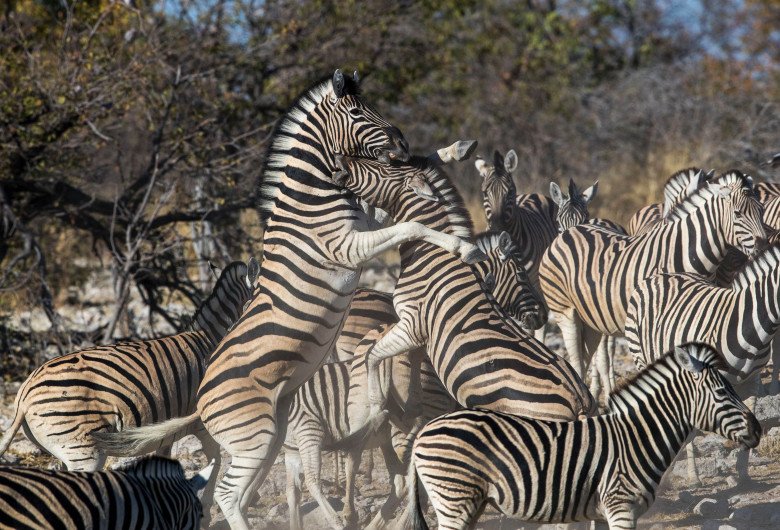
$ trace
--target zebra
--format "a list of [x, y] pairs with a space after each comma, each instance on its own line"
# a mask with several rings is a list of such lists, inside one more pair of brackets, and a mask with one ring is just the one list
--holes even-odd
[[542, 421], [486, 410], [466, 410], [450, 413], [428, 423], [418, 435], [413, 448], [413, 464], [409, 470], [409, 506], [406, 511], [404, 528], [427, 528], [418, 502], [417, 477], [428, 493], [441, 529], [472, 529], [488, 502], [509, 517], [537, 523], [562, 523], [591, 520], [606, 521], [611, 529], [636, 529], [636, 521], [653, 503], [659, 482], [693, 429], [709, 430], [751, 449], [759, 444], [762, 427], [718, 370], [719, 355], [712, 348], [691, 342], [674, 349], [643, 370], [610, 397], [608, 411], [602, 415], [572, 422]]
[[[430, 245], [413, 243], [401, 245], [401, 272], [393, 296], [395, 307], [400, 319], [368, 353], [368, 400], [371, 404], [365, 427], [369, 433], [384, 421], [385, 396], [379, 384], [377, 366], [382, 359], [424, 346], [440, 379], [461, 406], [487, 408], [553, 419], [570, 419], [589, 414], [593, 409], [593, 400], [583, 382], [566, 362], [522, 330], [484, 291], [473, 269], [459, 263]], [[439, 228], [467, 237], [471, 228], [471, 221], [462, 199], [445, 173], [422, 157], [414, 157], [404, 164], [388, 165], [365, 159], [343, 157], [339, 164], [343, 170], [335, 180], [374, 206], [385, 210], [398, 222], [414, 219], [432, 228]]]
[[[511, 174], [518, 166], [518, 157], [514, 150], [509, 150], [504, 158], [499, 152], [495, 150], [492, 167], [480, 158], [475, 161], [475, 166], [482, 178], [482, 186], [483, 204], [489, 231], [507, 231], [523, 253], [522, 262], [535, 288], [541, 292], [538, 274], [539, 264], [545, 250], [559, 233], [556, 221], [557, 206], [551, 198], [536, 194], [518, 194]], [[535, 333], [536, 338], [543, 342], [545, 335], [544, 326]]]
[[437, 232], [419, 223], [404, 223], [381, 229], [376, 217], [369, 217], [355, 197], [332, 182], [337, 154], [363, 157], [387, 162], [408, 160], [408, 145], [402, 134], [359, 96], [359, 79], [346, 77], [338, 69], [332, 77], [318, 82], [302, 93], [275, 126], [263, 171], [258, 208], [265, 223], [262, 265], [259, 292], [236, 324], [214, 351], [197, 395], [197, 412], [185, 417], [112, 435], [95, 434], [117, 451], [135, 447], [152, 450], [180, 432], [202, 425], [231, 457], [231, 463], [215, 490], [215, 498], [232, 530], [248, 529], [245, 514], [280, 450], [286, 435], [289, 408], [297, 389], [321, 367], [336, 342], [365, 261], [404, 242], [419, 238], [442, 246], [469, 263], [485, 257], [476, 246], [457, 237]]
[[623, 335], [627, 303], [638, 281], [656, 272], [690, 272], [711, 278], [730, 244], [752, 255], [757, 240], [767, 238], [761, 220], [761, 208], [752, 191], [752, 181], [734, 169], [694, 192], [669, 214], [667, 222], [642, 236], [625, 236], [596, 226], [578, 225], [561, 234], [545, 253], [539, 270], [544, 296], [561, 329], [569, 358], [579, 374], [584, 372], [586, 352], [591, 354], [600, 334]]
[[[780, 326], [780, 245], [774, 244], [751, 260], [736, 276], [729, 287], [719, 287], [695, 275], [687, 274], [656, 274], [639, 282], [629, 301], [626, 317], [625, 331], [629, 352], [637, 366], [642, 367], [654, 360], [654, 353], [672, 345], [692, 340], [704, 342], [720, 352], [724, 376], [751, 397], [748, 402], [752, 407], [759, 392], [760, 374], [770, 358], [771, 347]], [[736, 467], [742, 480], [747, 477], [748, 453], [740, 453]], [[700, 482], [692, 458], [692, 446], [689, 446], [689, 479], [694, 482]]]
[[[97, 445], [92, 435], [97, 432], [116, 432], [176, 417], [186, 416], [194, 411], [196, 391], [205, 371], [209, 356], [232, 324], [236, 322], [250, 296], [259, 273], [259, 263], [252, 257], [247, 264], [235, 261], [223, 269], [210, 296], [199, 307], [192, 320], [192, 330], [165, 338], [92, 347], [51, 359], [33, 372], [21, 386], [16, 396], [14, 420], [0, 442], [0, 456], [5, 452], [19, 429], [23, 427], [27, 438], [60, 460], [67, 469], [73, 471], [95, 471], [103, 468], [108, 453]], [[220, 462], [219, 449], [204, 431], [194, 432], [200, 439], [207, 458]], [[212, 483], [204, 497], [210, 505], [213, 487]], [[122, 456], [138, 456], [141, 452]]]
[[760, 202], [764, 203], [774, 197], [780, 196], [780, 184], [771, 182], [760, 182], [756, 184], [755, 189], [757, 195]]
[[0, 528], [40, 530], [60, 529], [75, 530], [84, 529], [107, 530], [183, 530], [200, 528], [202, 509], [198, 494], [206, 485], [214, 467], [214, 461], [202, 471], [188, 480], [185, 476], [181, 465], [178, 461], [156, 456], [139, 460], [118, 470], [90, 472], [45, 470], [13, 466], [0, 466]]
[[[300, 498], [299, 468], [303, 468], [311, 494], [323, 509], [330, 524], [335, 528], [342, 526], [338, 516], [325, 499], [320, 488], [321, 452], [324, 446], [343, 439], [351, 428], [362, 424], [367, 414], [367, 404], [365, 399], [367, 375], [364, 353], [389, 326], [398, 322], [391, 294], [358, 287], [355, 293], [344, 327], [336, 345], [339, 362], [325, 365], [298, 390], [291, 409], [287, 439], [284, 446], [287, 469], [287, 493], [291, 516], [291, 528], [300, 528], [302, 523], [298, 506]], [[454, 402], [440, 382], [424, 351], [418, 349], [411, 355], [395, 357], [381, 362], [379, 369], [383, 389], [393, 385], [390, 410], [392, 426], [389, 433], [385, 429], [373, 437], [373, 444], [381, 447], [388, 467], [395, 478], [393, 492], [370, 527], [377, 525], [393, 511], [403, 494], [403, 480], [414, 434], [422, 426], [415, 414], [422, 407], [421, 417], [428, 420], [454, 408]], [[474, 265], [486, 288], [514, 320], [531, 326], [539, 321], [541, 303], [516, 256], [518, 250], [506, 232], [499, 234], [483, 234], [477, 244], [489, 258]], [[343, 515], [349, 522], [354, 515], [354, 477], [357, 470], [355, 465], [366, 444], [353, 444], [348, 447], [346, 501]], [[410, 391], [412, 372], [420, 379]], [[391, 456], [394, 446], [398, 458]], [[411, 363], [415, 363], [416, 370], [411, 372]]]
[[553, 201], [557, 206], [557, 212], [555, 216], [556, 225], [560, 233], [572, 226], [586, 222], [589, 219], [588, 206], [595, 196], [598, 188], [598, 180], [591, 186], [583, 191], [580, 190], [572, 179], [569, 180], [568, 196], [564, 195], [557, 183], [553, 182], [550, 183], [550, 194]]
[[628, 222], [628, 235], [641, 235], [648, 232], [657, 224], [665, 220], [669, 213], [683, 200], [701, 186], [711, 179], [714, 174], [714, 170], [704, 174], [700, 169], [693, 167], [676, 172], [668, 179], [663, 188], [664, 200], [663, 204], [651, 204], [640, 209]]

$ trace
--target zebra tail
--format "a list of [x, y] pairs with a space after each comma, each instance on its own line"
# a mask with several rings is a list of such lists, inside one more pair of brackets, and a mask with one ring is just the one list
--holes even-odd
[[117, 432], [95, 432], [91, 434], [91, 438], [96, 447], [110, 456], [132, 457], [148, 453], [171, 444], [176, 440], [184, 436], [198, 431], [204, 428], [200, 420], [200, 415], [196, 412], [188, 416], [173, 418], [162, 422], [133, 428]]
[[12, 441], [25, 419], [25, 413], [21, 409], [21, 403], [17, 401], [17, 405], [15, 412], [14, 419], [11, 425], [4, 434], [2, 440], [0, 440], [0, 456], [3, 455]]
[[389, 416], [388, 410], [383, 410], [378, 414], [369, 419], [365, 424], [342, 439], [322, 448], [327, 451], [342, 450], [347, 450], [356, 447], [363, 447], [377, 432], [384, 424], [387, 420]]
[[425, 520], [420, 501], [419, 488], [421, 487], [413, 460], [409, 466], [407, 473], [406, 481], [408, 486], [408, 502], [404, 512], [399, 518], [397, 529], [402, 530], [412, 529], [415, 530], [430, 530]]

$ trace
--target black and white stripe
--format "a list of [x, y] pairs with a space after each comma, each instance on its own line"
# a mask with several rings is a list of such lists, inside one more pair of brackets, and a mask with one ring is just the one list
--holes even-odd
[[213, 350], [232, 325], [237, 321], [250, 297], [259, 272], [259, 265], [252, 257], [248, 266], [240, 262], [231, 263], [222, 272], [211, 294], [198, 309], [193, 319], [193, 330], [168, 337], [137, 342], [123, 342], [81, 350], [49, 360], [30, 375], [17, 392], [14, 421], [0, 442], [0, 455], [5, 451], [19, 428], [23, 427], [28, 437], [46, 451], [61, 460], [68, 470], [94, 471], [103, 468], [107, 454], [98, 447], [91, 436], [98, 432], [115, 432], [190, 414], [195, 410], [196, 393]]
[[92, 529], [119, 530], [195, 530], [200, 528], [202, 507], [197, 494], [206, 484], [213, 469], [213, 463], [192, 479], [186, 480], [181, 464], [177, 461], [159, 457], [152, 457], [138, 461], [120, 470], [91, 472], [53, 471], [21, 467], [0, 466], [0, 528], [43, 530], [59, 529], [68, 530]]
[[162, 444], [172, 436], [201, 422], [212, 436], [231, 456], [231, 463], [214, 495], [232, 529], [248, 529], [245, 513], [278, 454], [286, 435], [289, 407], [297, 389], [319, 369], [335, 345], [364, 264], [369, 259], [404, 242], [419, 238], [443, 246], [470, 262], [484, 257], [477, 247], [457, 237], [441, 234], [414, 222], [381, 229], [375, 217], [369, 217], [354, 197], [332, 182], [336, 170], [335, 155], [342, 154], [386, 161], [407, 159], [409, 147], [400, 132], [360, 98], [357, 80], [346, 78], [337, 70], [332, 78], [321, 81], [303, 93], [280, 120], [272, 136], [262, 179], [260, 210], [267, 219], [263, 245], [263, 262], [259, 291], [239, 321], [215, 350], [198, 392], [197, 412], [185, 418], [122, 434], [118, 443]]
[[405, 528], [428, 528], [420, 511], [415, 487], [418, 475], [435, 510], [440, 530], [472, 528], [488, 502], [509, 517], [537, 523], [562, 523], [587, 520], [606, 521], [611, 529], [635, 529], [637, 520], [652, 504], [660, 480], [693, 429], [712, 431], [751, 449], [758, 444], [762, 432], [759, 423], [717, 369], [718, 354], [705, 345], [687, 344], [660, 358], [611, 396], [607, 413], [603, 415], [573, 422], [550, 422], [481, 410], [464, 410], [448, 414], [429, 423], [418, 435], [413, 448], [413, 467], [410, 471], [411, 500]]
[[580, 190], [572, 179], [569, 180], [568, 195], [564, 195], [557, 183], [551, 181], [550, 188], [550, 194], [557, 207], [557, 211], [555, 219], [559, 232], [562, 232], [571, 227], [586, 222], [590, 217], [588, 210], [588, 204], [592, 201], [596, 194], [598, 187], [598, 180], [591, 186], [584, 190]]
[[[426, 347], [435, 370], [451, 394], [462, 406], [487, 408], [555, 419], [574, 418], [592, 411], [593, 401], [585, 385], [566, 362], [520, 329], [484, 290], [474, 270], [431, 245], [412, 243], [401, 245], [401, 273], [392, 298], [400, 319], [369, 353], [369, 396], [372, 419], [381, 420], [385, 399], [374, 370], [382, 359], [421, 347]], [[430, 227], [465, 235], [471, 224], [461, 198], [445, 173], [424, 159], [415, 157], [409, 163], [390, 166], [367, 160], [350, 158], [341, 163], [345, 170], [344, 185], [374, 206], [386, 210], [397, 221], [420, 221]]]
[[623, 331], [628, 301], [638, 282], [656, 272], [689, 272], [712, 278], [716, 269], [724, 257], [729, 246], [735, 246], [749, 254], [755, 250], [757, 240], [766, 238], [761, 218], [761, 208], [752, 191], [752, 182], [737, 171], [732, 171], [700, 188], [669, 214], [667, 222], [642, 236], [625, 236], [596, 226], [580, 225], [570, 228], [554, 241], [542, 260], [540, 275], [544, 296], [561, 329], [569, 358], [581, 374], [601, 334], [620, 335]]

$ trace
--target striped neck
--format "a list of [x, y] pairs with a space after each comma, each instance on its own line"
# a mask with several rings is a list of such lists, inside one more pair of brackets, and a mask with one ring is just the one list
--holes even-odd
[[780, 245], [774, 244], [747, 263], [737, 274], [731, 284], [731, 288], [737, 295], [740, 301], [737, 305], [740, 310], [739, 318], [743, 321], [741, 328], [743, 336], [750, 335], [751, 343], [760, 344], [767, 344], [780, 325]]
[[193, 318], [192, 327], [193, 331], [203, 331], [211, 345], [216, 346], [242, 314], [244, 305], [251, 295], [252, 289], [246, 284], [247, 266], [241, 262], [233, 262], [223, 270], [211, 294], [199, 307]]

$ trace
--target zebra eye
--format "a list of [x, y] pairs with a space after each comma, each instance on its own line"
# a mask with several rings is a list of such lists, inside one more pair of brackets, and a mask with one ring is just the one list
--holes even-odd
[[727, 390], [723, 387], [721, 387], [714, 390], [715, 394], [719, 397], [726, 397], [728, 394]]
[[363, 113], [363, 112], [360, 108], [354, 107], [349, 109], [349, 113], [352, 117], [357, 118], [362, 117]]

